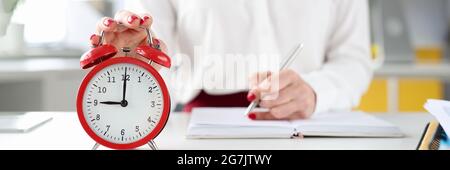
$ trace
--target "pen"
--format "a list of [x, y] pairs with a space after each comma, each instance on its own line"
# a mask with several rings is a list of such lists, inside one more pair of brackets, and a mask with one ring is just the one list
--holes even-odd
[[[280, 63], [280, 71], [287, 68], [293, 61], [298, 54], [300, 53], [303, 48], [303, 44], [301, 42], [300, 44], [296, 45], [291, 52], [289, 56], [284, 59], [285, 60]], [[259, 103], [259, 99], [254, 99], [247, 108], [243, 115], [247, 116]]]

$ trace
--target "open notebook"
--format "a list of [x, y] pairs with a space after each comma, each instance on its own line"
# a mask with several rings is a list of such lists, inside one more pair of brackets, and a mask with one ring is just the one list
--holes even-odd
[[197, 108], [193, 110], [187, 133], [187, 138], [291, 138], [299, 136], [313, 136], [336, 137], [402, 137], [403, 135], [399, 128], [389, 123], [362, 112], [337, 112], [316, 114], [311, 118], [306, 120], [284, 121], [256, 121], [248, 119], [244, 114], [245, 108]]

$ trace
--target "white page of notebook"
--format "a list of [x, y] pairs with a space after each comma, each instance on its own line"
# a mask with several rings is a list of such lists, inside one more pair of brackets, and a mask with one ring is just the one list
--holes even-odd
[[344, 112], [322, 113], [317, 114], [308, 119], [291, 121], [275, 120], [269, 121], [271, 120], [257, 121], [248, 119], [246, 115], [244, 115], [245, 108], [197, 108], [199, 109], [194, 109], [191, 120], [191, 125], [195, 125], [236, 126], [249, 126], [254, 127], [258, 126], [269, 127], [297, 127], [299, 128], [308, 126], [309, 127], [316, 126], [321, 127], [326, 126], [341, 127], [345, 126], [350, 127], [395, 127], [394, 125], [375, 118], [374, 117], [361, 112]]
[[189, 124], [188, 137], [209, 138], [278, 138], [289, 137], [298, 132], [306, 136], [331, 136], [354, 137], [402, 137], [403, 135], [399, 128], [389, 123], [362, 112], [337, 112], [316, 114], [309, 119], [304, 120], [286, 121], [257, 121], [248, 119], [244, 113], [246, 108], [195, 108], [192, 113], [191, 119]]
[[369, 115], [367, 115], [361, 112], [343, 112], [323, 113], [317, 114], [310, 118], [305, 120], [287, 121], [266, 121], [268, 120], [260, 121], [256, 121], [248, 119], [246, 115], [244, 115], [245, 108], [201, 108], [197, 109], [194, 109], [191, 120], [191, 124], [202, 125], [221, 125], [244, 126], [266, 126], [272, 127], [276, 126], [281, 127], [290, 127], [313, 126], [354, 126], [377, 127], [389, 127], [394, 126], [388, 123], [375, 118]]
[[320, 113], [315, 115], [308, 119], [292, 121], [292, 124], [298, 127], [301, 126], [336, 126], [334, 127], [343, 126], [353, 126], [376, 127], [393, 127], [393, 125], [384, 121], [378, 119], [370, 115], [368, 115], [362, 112], [333, 112], [329, 113]]
[[289, 121], [255, 121], [251, 120], [244, 114], [245, 108], [197, 108], [193, 110], [192, 115], [190, 122], [191, 125], [214, 125], [218, 126], [222, 125], [227, 126], [255, 126], [272, 127], [276, 126], [281, 127], [293, 127]]

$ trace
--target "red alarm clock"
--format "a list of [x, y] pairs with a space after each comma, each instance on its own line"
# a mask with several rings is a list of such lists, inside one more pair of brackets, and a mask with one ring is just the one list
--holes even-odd
[[152, 39], [152, 36], [148, 28], [144, 28], [147, 34], [147, 44], [138, 46], [135, 50], [137, 54], [149, 59], [149, 64], [143, 61], [138, 59], [126, 56], [126, 53], [132, 50], [128, 48], [122, 48], [125, 56], [111, 58], [119, 52], [114, 46], [102, 43], [105, 34], [102, 32], [99, 45], [84, 54], [80, 60], [80, 64], [83, 69], [94, 67], [85, 77], [79, 88], [77, 99], [77, 111], [79, 120], [82, 126], [87, 133], [96, 143], [92, 149], [97, 149], [99, 144], [113, 149], [129, 149], [138, 147], [147, 144], [153, 149], [157, 149], [156, 145], [153, 140], [163, 129], [168, 119], [170, 112], [170, 96], [166, 85], [160, 74], [150, 65], [152, 61], [164, 67], [170, 68], [171, 64], [170, 58], [160, 50], [159, 43], [156, 39]]

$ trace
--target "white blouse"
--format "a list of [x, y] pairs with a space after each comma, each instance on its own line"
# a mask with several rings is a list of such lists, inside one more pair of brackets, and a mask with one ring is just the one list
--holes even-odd
[[350, 109], [358, 105], [360, 98], [366, 90], [372, 78], [373, 69], [370, 51], [368, 4], [366, 0], [143, 0], [139, 1], [128, 1], [126, 7], [134, 12], [140, 13], [145, 12], [151, 14], [154, 19], [153, 29], [157, 37], [166, 42], [176, 70], [165, 77], [177, 102], [187, 102], [192, 99], [203, 89], [209, 94], [226, 94], [248, 90], [247, 85], [248, 76], [255, 71], [276, 70], [279, 62], [291, 49], [295, 44], [304, 43], [304, 49], [292, 64], [290, 68], [296, 71], [314, 90], [317, 96], [316, 112], [322, 112], [332, 110]]

